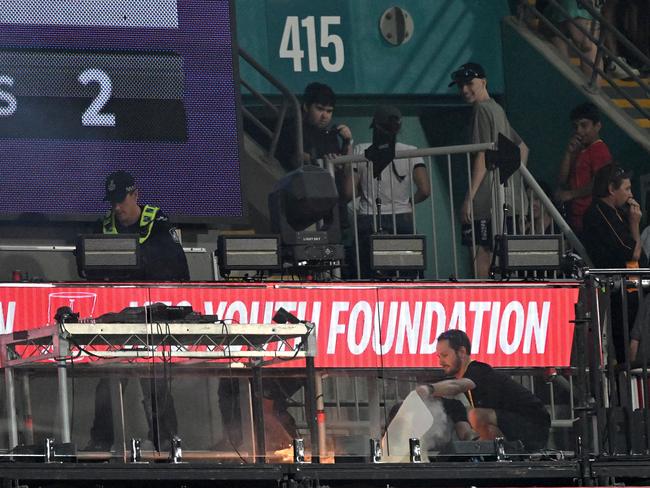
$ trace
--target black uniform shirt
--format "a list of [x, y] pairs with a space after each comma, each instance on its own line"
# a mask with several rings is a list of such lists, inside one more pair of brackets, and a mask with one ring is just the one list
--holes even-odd
[[[126, 280], [165, 281], [189, 281], [189, 271], [186, 257], [177, 236], [175, 227], [169, 222], [169, 218], [159, 209], [156, 215], [150, 234], [146, 241], [140, 245], [142, 266], [142, 271], [131, 273]], [[123, 226], [116, 220], [116, 229], [119, 234], [140, 234], [139, 221], [130, 226]]]

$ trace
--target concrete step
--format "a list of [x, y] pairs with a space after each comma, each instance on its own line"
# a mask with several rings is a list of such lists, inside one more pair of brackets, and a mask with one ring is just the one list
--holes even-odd
[[[632, 105], [630, 101], [626, 99], [611, 99], [618, 107], [626, 109], [628, 108], [632, 108]], [[650, 99], [646, 98], [638, 98], [634, 99], [635, 103], [644, 108], [650, 108]]]

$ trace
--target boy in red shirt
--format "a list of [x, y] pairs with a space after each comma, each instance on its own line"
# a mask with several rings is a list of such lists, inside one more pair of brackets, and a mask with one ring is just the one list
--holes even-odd
[[572, 229], [579, 235], [582, 231], [582, 217], [591, 203], [591, 195], [594, 175], [602, 167], [612, 162], [612, 157], [608, 147], [600, 138], [599, 134], [602, 126], [600, 119], [600, 114], [596, 106], [591, 103], [583, 103], [572, 110], [570, 116], [574, 129], [574, 133], [569, 140], [560, 168], [558, 179], [558, 189], [555, 195], [556, 201], [568, 205], [567, 220]]

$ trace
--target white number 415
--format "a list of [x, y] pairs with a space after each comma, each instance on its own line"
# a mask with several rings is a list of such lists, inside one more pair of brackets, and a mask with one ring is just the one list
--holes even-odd
[[314, 16], [309, 16], [300, 20], [297, 16], [287, 16], [279, 50], [279, 57], [292, 59], [294, 72], [302, 72], [302, 61], [305, 56], [304, 50], [301, 49], [300, 32], [300, 27], [305, 28], [307, 41], [307, 58], [309, 71], [314, 72], [318, 71], [318, 61], [327, 72], [338, 72], [342, 70], [345, 60], [345, 55], [343, 41], [339, 35], [329, 33], [329, 26], [341, 24], [341, 16], [326, 16], [320, 17], [320, 48], [327, 48], [332, 44], [334, 48], [334, 55], [332, 60], [329, 56], [318, 56], [317, 52], [316, 31], [316, 22]]

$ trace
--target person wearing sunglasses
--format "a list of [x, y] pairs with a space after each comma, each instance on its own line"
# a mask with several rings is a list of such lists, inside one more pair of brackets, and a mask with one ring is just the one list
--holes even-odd
[[[526, 164], [529, 151], [527, 146], [510, 124], [503, 109], [488, 93], [486, 72], [480, 64], [471, 62], [463, 65], [451, 74], [452, 81], [449, 86], [456, 86], [464, 101], [473, 106], [472, 118], [470, 124], [470, 144], [496, 143], [500, 133], [516, 144], [520, 150], [522, 164]], [[460, 219], [465, 226], [481, 229], [491, 228], [490, 221], [492, 217], [492, 193], [498, 183], [492, 172], [488, 173], [484, 151], [473, 154], [471, 182], [460, 212]], [[477, 279], [488, 277], [491, 260], [491, 243], [489, 238], [483, 236], [484, 232], [475, 232], [476, 253], [475, 258]], [[506, 202], [513, 202], [512, 191], [517, 196], [514, 210], [516, 214], [521, 214], [527, 207], [527, 202], [519, 199], [521, 180], [516, 172], [510, 179], [506, 192]], [[472, 246], [471, 237], [468, 245]], [[501, 213], [501, 209], [493, 209]]]

